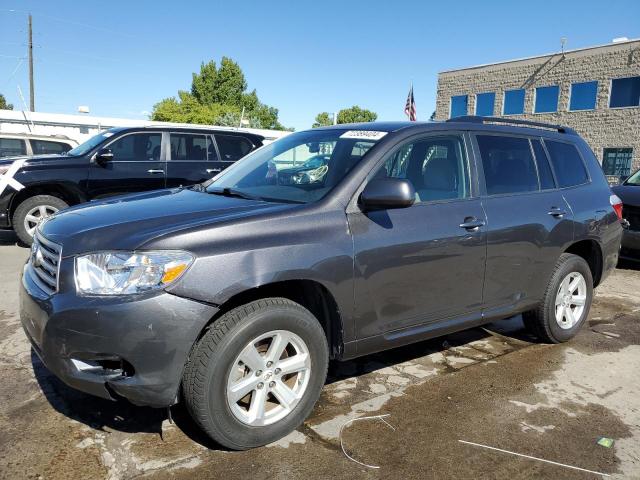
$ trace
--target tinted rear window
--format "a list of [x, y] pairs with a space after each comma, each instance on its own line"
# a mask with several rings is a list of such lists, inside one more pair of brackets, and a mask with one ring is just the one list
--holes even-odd
[[71, 149], [70, 145], [60, 142], [49, 141], [41, 140], [30, 140], [32, 149], [34, 154], [57, 154], [67, 152]]
[[565, 143], [545, 140], [545, 144], [549, 153], [551, 161], [560, 187], [568, 187], [583, 184], [588, 181], [588, 175], [586, 169], [577, 149], [574, 145]]
[[171, 160], [186, 160], [197, 161], [218, 160], [213, 143], [209, 135], [187, 134], [170, 133]]
[[24, 140], [19, 139], [7, 138], [0, 138], [0, 157], [22, 155], [26, 155], [26, 148]]
[[486, 187], [488, 195], [534, 191], [539, 189], [536, 169], [529, 142], [527, 138], [506, 137], [491, 135], [478, 135], [477, 138], [483, 165]]

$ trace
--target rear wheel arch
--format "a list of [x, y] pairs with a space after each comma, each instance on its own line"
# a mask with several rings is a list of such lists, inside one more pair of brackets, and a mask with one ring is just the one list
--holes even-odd
[[603, 265], [603, 255], [602, 248], [596, 240], [592, 239], [586, 239], [575, 242], [565, 249], [564, 253], [570, 253], [581, 257], [588, 263], [593, 279], [593, 287], [597, 287], [599, 284], [602, 277]]

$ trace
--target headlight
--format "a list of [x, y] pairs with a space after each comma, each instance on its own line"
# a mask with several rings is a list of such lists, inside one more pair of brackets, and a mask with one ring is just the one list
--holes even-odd
[[79, 293], [97, 295], [111, 295], [134, 294], [165, 287], [178, 279], [189, 267], [193, 261], [193, 256], [187, 252], [177, 251], [157, 251], [153, 252], [99, 252], [77, 257], [75, 264], [76, 285]]

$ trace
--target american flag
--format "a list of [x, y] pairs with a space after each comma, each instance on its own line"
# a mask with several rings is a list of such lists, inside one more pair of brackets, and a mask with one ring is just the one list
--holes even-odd
[[408, 117], [410, 121], [417, 121], [417, 113], [416, 108], [413, 91], [413, 86], [411, 85], [409, 93], [407, 99], [405, 107], [404, 112]]

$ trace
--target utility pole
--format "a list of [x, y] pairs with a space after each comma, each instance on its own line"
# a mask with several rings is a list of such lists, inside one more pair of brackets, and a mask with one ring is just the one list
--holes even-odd
[[33, 112], [35, 111], [34, 84], [33, 63], [33, 50], [32, 27], [32, 16], [33, 15], [29, 14], [28, 21], [28, 49], [29, 71], [30, 95], [30, 111]]

